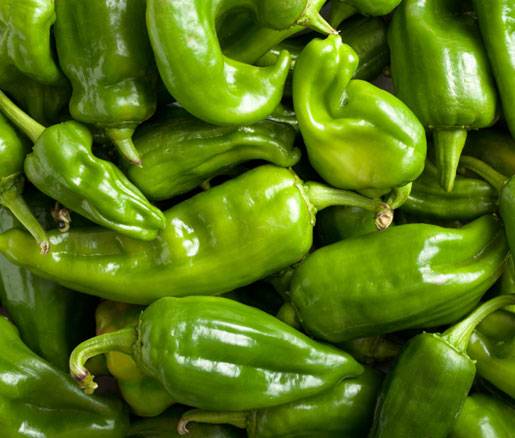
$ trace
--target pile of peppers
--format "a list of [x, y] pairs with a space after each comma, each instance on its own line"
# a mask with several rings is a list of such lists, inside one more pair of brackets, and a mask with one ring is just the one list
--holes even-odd
[[515, 438], [515, 0], [0, 0], [0, 437], [77, 438], [240, 437], [269, 438]]

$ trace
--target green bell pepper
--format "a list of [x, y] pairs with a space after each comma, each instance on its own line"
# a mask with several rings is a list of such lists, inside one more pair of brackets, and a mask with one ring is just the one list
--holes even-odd
[[87, 0], [56, 0], [57, 20], [55, 34], [60, 63], [65, 74], [71, 80], [73, 92], [70, 104], [70, 111], [74, 119], [103, 128], [108, 136], [125, 158], [137, 165], [141, 164], [140, 158], [132, 142], [132, 135], [137, 125], [151, 117], [155, 111], [157, 99], [154, 62], [145, 24], [146, 0]]
[[381, 385], [382, 377], [379, 372], [367, 367], [364, 372], [358, 377], [343, 380], [324, 392], [311, 397], [280, 406], [249, 412], [227, 412], [194, 410], [184, 413], [176, 429], [183, 435], [188, 434], [191, 423], [228, 424], [247, 430], [248, 438], [309, 438], [313, 437], [322, 438], [351, 438], [359, 436], [365, 436], [369, 429], [373, 416], [376, 399]]
[[[173, 404], [173, 400], [158, 381], [142, 373], [130, 355], [119, 352], [113, 351], [106, 354], [107, 367], [111, 375], [116, 378], [122, 396], [136, 415], [143, 417], [154, 417], [160, 414]], [[126, 327], [136, 327], [140, 313], [144, 310], [140, 306], [104, 301], [98, 307], [95, 314], [97, 330], [97, 335], [113, 332]]]
[[202, 409], [236, 411], [258, 409], [280, 405], [311, 396], [330, 388], [343, 378], [358, 376], [363, 372], [363, 367], [348, 354], [331, 346], [318, 343], [273, 317], [259, 310], [234, 301], [218, 297], [197, 297], [175, 298], [168, 297], [158, 300], [141, 313], [137, 326], [98, 336], [82, 343], [70, 355], [70, 372], [87, 393], [92, 393], [96, 387], [93, 377], [84, 365], [89, 358], [112, 351], [118, 351], [131, 355], [143, 373], [158, 380], [175, 401]]
[[97, 158], [92, 152], [92, 137], [87, 128], [75, 121], [69, 121], [45, 128], [19, 109], [0, 90], [0, 110], [30, 138], [34, 144], [32, 151], [25, 159], [24, 168], [27, 178], [41, 191], [61, 203], [66, 207], [103, 226], [135, 238], [147, 240], [154, 239], [164, 226], [164, 217], [162, 212], [150, 204], [144, 196], [113, 163]]
[[290, 299], [304, 328], [309, 333], [321, 339], [336, 342], [362, 337], [380, 335], [410, 328], [433, 327], [454, 322], [474, 308], [483, 294], [492, 286], [502, 273], [508, 249], [502, 228], [494, 216], [484, 216], [460, 229], [444, 228], [435, 225], [413, 224], [396, 226], [382, 233], [375, 233], [348, 239], [322, 248], [312, 253], [297, 267], [291, 282]]
[[0, 234], [0, 251], [11, 261], [70, 288], [117, 301], [138, 304], [148, 304], [164, 296], [204, 295], [220, 294], [251, 283], [281, 270], [302, 259], [311, 249], [315, 212], [332, 205], [355, 205], [377, 212], [376, 224], [380, 228], [386, 228], [392, 220], [392, 210], [379, 200], [370, 199], [313, 182], [304, 183], [290, 170], [265, 164], [175, 205], [165, 213], [166, 227], [154, 241], [146, 242], [135, 240], [113, 231], [103, 229], [73, 230], [67, 233], [49, 232], [52, 252], [49, 258], [39, 254], [29, 236], [17, 229]]
[[316, 39], [308, 44], [297, 61], [293, 82], [294, 105], [302, 135], [306, 144], [309, 161], [322, 178], [335, 187], [356, 190], [372, 190], [384, 194], [395, 188], [407, 185], [422, 173], [426, 155], [426, 141], [424, 128], [406, 105], [389, 93], [374, 86], [368, 82], [352, 79], [359, 62], [356, 53], [337, 36], [332, 35], [324, 40]]
[[[330, 33], [334, 30], [319, 16], [320, 1], [297, 0], [288, 2], [272, 0], [194, 0], [189, 2], [170, 0], [147, 0], [147, 26], [160, 75], [172, 96], [189, 112], [200, 119], [210, 123], [222, 125], [249, 124], [260, 120], [271, 114], [282, 98], [284, 84], [289, 70], [290, 56], [284, 51], [275, 65], [261, 68], [237, 60], [223, 53], [217, 35], [217, 22], [233, 10], [249, 9], [259, 24], [270, 30], [296, 29], [296, 25], [311, 26]], [[257, 59], [276, 43], [257, 55]]]
[[488, 127], [496, 121], [498, 110], [497, 94], [487, 58], [475, 20], [464, 8], [463, 2], [451, 0], [436, 0], [430, 1], [404, 0], [394, 14], [388, 37], [391, 53], [391, 72], [397, 94], [417, 115], [426, 128], [432, 131], [438, 169], [440, 173], [440, 183], [445, 190], [452, 191], [459, 159], [467, 137], [467, 130]]
[[477, 325], [491, 313], [506, 305], [515, 303], [515, 296], [501, 296], [486, 302], [461, 322], [446, 330], [443, 334], [423, 333], [411, 339], [403, 351], [398, 361], [387, 377], [378, 401], [374, 423], [370, 438], [403, 438], [407, 437], [428, 438], [447, 438], [454, 424], [472, 386], [476, 372], [475, 363], [466, 353], [470, 338]]
[[401, 0], [332, 0], [330, 12], [330, 23], [335, 27], [339, 27], [343, 20], [357, 13], [368, 16], [381, 16], [389, 14], [398, 6]]

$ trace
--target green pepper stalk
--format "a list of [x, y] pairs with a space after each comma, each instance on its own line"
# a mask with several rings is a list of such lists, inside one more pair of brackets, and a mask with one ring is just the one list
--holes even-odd
[[180, 403], [203, 409], [251, 410], [280, 405], [311, 396], [330, 388], [344, 378], [358, 376], [363, 372], [363, 367], [348, 354], [331, 346], [318, 343], [268, 314], [252, 307], [225, 298], [200, 296], [181, 298], [165, 298], [158, 300], [141, 313], [137, 326], [98, 336], [80, 344], [70, 355], [70, 372], [87, 393], [92, 393], [96, 387], [93, 377], [84, 365], [88, 359], [97, 355], [117, 351], [131, 355], [143, 373], [158, 380], [173, 399]]
[[490, 314], [507, 305], [515, 303], [515, 296], [504, 295], [493, 299], [483, 304], [461, 322], [448, 329], [442, 334], [424, 333], [413, 338], [407, 345], [394, 368], [388, 376], [378, 401], [371, 438], [385, 437], [390, 438], [412, 437], [423, 438], [446, 438], [449, 434], [472, 386], [476, 372], [475, 363], [466, 353], [474, 329]]
[[164, 226], [164, 217], [162, 212], [151, 204], [113, 163], [95, 157], [92, 152], [92, 136], [86, 127], [74, 121], [65, 122], [46, 128], [35, 121], [22, 111], [0, 91], [0, 110], [31, 139], [34, 144], [32, 151], [25, 159], [24, 168], [27, 178], [41, 191], [71, 210], [76, 212], [96, 223], [137, 239], [153, 240]]
[[382, 16], [391, 13], [399, 4], [402, 0], [332, 0], [329, 21], [335, 27], [339, 27], [342, 22], [349, 17], [357, 13], [368, 16]]

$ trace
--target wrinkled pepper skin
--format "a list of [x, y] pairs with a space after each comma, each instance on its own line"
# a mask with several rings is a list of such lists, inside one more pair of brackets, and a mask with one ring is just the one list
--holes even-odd
[[191, 190], [208, 180], [246, 161], [255, 160], [266, 160], [283, 167], [291, 167], [300, 159], [300, 151], [293, 147], [295, 136], [295, 130], [289, 126], [269, 121], [262, 121], [252, 125], [220, 127], [208, 124], [184, 113], [146, 126], [137, 132], [134, 141], [137, 150], [143, 162], [142, 167], [126, 166], [126, 173], [131, 180], [149, 199], [156, 200], [168, 199]]
[[[362, 202], [364, 198], [314, 183], [302, 183], [292, 171], [269, 165], [263, 165], [179, 203], [165, 213], [166, 227], [153, 242], [141, 242], [105, 229], [73, 230], [63, 234], [49, 232], [52, 250], [48, 255], [40, 257], [26, 234], [15, 230], [0, 235], [0, 251], [14, 263], [28, 268], [39, 275], [52, 279], [70, 288], [112, 300], [135, 304], [149, 304], [164, 296], [175, 296], [220, 294], [251, 283], [281, 270], [302, 259], [312, 246], [315, 210], [340, 203], [340, 194], [345, 193], [345, 205], [347, 195]], [[366, 203], [374, 209], [383, 203], [367, 199]], [[152, 287], [147, 281], [152, 277]], [[233, 263], [237, 255], [238, 265]]]
[[479, 0], [473, 0], [474, 9], [477, 15], [482, 36], [490, 61], [499, 91], [499, 95], [503, 105], [503, 112], [512, 136], [515, 140], [515, 109], [513, 105], [515, 97], [515, 5], [512, 0], [491, 0], [487, 2]]
[[375, 402], [379, 391], [382, 379], [380, 373], [367, 367], [359, 377], [343, 380], [328, 390], [314, 396], [284, 405], [256, 411], [237, 413], [193, 410], [184, 414], [178, 427], [180, 432], [187, 432], [191, 424], [202, 423], [220, 423], [227, 422], [247, 429], [248, 438], [309, 438], [313, 437], [322, 438], [350, 438], [366, 436], [373, 418]]
[[367, 16], [383, 16], [391, 13], [399, 4], [401, 0], [332, 0], [330, 14], [330, 23], [337, 28], [343, 20], [357, 13]]
[[508, 311], [498, 311], [484, 320], [482, 324], [478, 326], [471, 339], [468, 349], [469, 356], [476, 361], [478, 375], [487, 380], [501, 390], [515, 399], [515, 314]]
[[339, 342], [360, 337], [380, 335], [410, 328], [434, 327], [455, 321], [474, 308], [481, 297], [499, 277], [503, 271], [508, 249], [501, 225], [493, 216], [484, 216], [460, 229], [444, 228], [435, 225], [415, 224], [396, 226], [382, 233], [376, 233], [348, 239], [320, 249], [310, 254], [296, 270], [292, 277], [290, 299], [304, 328], [315, 337], [333, 342]]
[[426, 139], [423, 127], [408, 107], [394, 96], [364, 81], [352, 80], [359, 61], [356, 53], [337, 36], [332, 35], [324, 40], [315, 39], [308, 44], [297, 61], [293, 82], [294, 105], [302, 135], [306, 144], [309, 160], [321, 177], [335, 187], [356, 190], [378, 190], [382, 193], [388, 192], [393, 188], [404, 186], [417, 178], [423, 171], [426, 154]]
[[110, 351], [122, 351], [132, 355], [135, 361], [145, 374], [157, 379], [176, 402], [203, 409], [236, 411], [258, 409], [280, 405], [311, 396], [330, 388], [341, 379], [360, 375], [364, 368], [348, 354], [331, 346], [318, 343], [273, 317], [259, 310], [234, 301], [218, 297], [197, 297], [175, 298], [169, 297], [158, 300], [141, 313], [137, 328], [128, 328], [91, 339], [79, 345], [70, 356], [70, 372], [87, 392], [91, 393], [96, 386], [84, 364], [90, 357]]
[[515, 409], [495, 398], [484, 394], [476, 394], [468, 396], [448, 438], [511, 438], [515, 429]]
[[0, 317], [0, 346], [2, 353], [1, 370], [4, 377], [0, 382], [0, 401], [2, 405], [0, 412], [0, 420], [2, 436], [7, 438], [36, 437], [68, 438], [72, 436], [79, 438], [123, 438], [128, 428], [128, 417], [119, 401], [84, 395], [69, 376], [55, 368], [32, 352], [21, 340], [15, 327], [6, 318]]
[[496, 170], [507, 177], [515, 176], [515, 140], [511, 138], [509, 134], [499, 129], [486, 129], [472, 132], [469, 133], [464, 151], [464, 154], [475, 157], [488, 164]]
[[73, 91], [70, 103], [70, 112], [75, 120], [102, 127], [123, 156], [135, 164], [140, 164], [140, 159], [133, 146], [131, 137], [137, 125], [150, 118], [155, 111], [157, 99], [155, 73], [155, 67], [145, 25], [146, 0], [89, 0], [85, 2], [81, 0], [56, 0], [57, 23], [56, 28], [56, 40], [60, 63], [65, 74], [71, 82]]
[[488, 127], [495, 122], [498, 112], [497, 92], [475, 19], [463, 10], [463, 3], [450, 0], [407, 0], [401, 3], [394, 14], [388, 37], [391, 53], [391, 72], [397, 96], [411, 108], [426, 128], [432, 130], [441, 186], [448, 191], [452, 190], [460, 155], [466, 140], [467, 130]]
[[[290, 65], [290, 57], [287, 52], [283, 52], [275, 65], [261, 68], [228, 57], [222, 52], [216, 29], [218, 21], [233, 10], [248, 9], [254, 14], [259, 24], [272, 30], [282, 30], [301, 25], [313, 25], [323, 21], [313, 4], [305, 0], [297, 0], [289, 2], [270, 0], [265, 1], [251, 0], [194, 0], [189, 2], [170, 0], [148, 0], [147, 5], [147, 25], [160, 75], [172, 96], [189, 112], [201, 120], [218, 125], [251, 124], [267, 117], [280, 102]], [[258, 58], [275, 44], [260, 53]], [[328, 32], [333, 30], [327, 24]]]
[[[172, 405], [173, 401], [158, 381], [143, 374], [130, 355], [114, 351], [106, 354], [107, 366], [110, 373], [116, 379], [122, 396], [136, 415], [144, 417], [153, 417], [159, 415]], [[142, 307], [121, 303], [105, 301], [98, 306], [95, 316], [97, 329], [97, 335], [113, 332], [129, 326], [136, 327]]]

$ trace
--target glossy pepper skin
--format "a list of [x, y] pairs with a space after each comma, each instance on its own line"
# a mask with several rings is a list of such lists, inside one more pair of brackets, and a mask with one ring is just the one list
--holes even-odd
[[401, 354], [396, 364], [387, 377], [377, 404], [373, 427], [369, 437], [374, 438], [384, 437], [391, 438], [417, 437], [422, 438], [445, 438], [449, 435], [472, 386], [476, 371], [474, 361], [467, 355], [466, 351], [471, 334], [477, 325], [492, 312], [508, 304], [515, 303], [515, 297], [496, 297], [483, 304], [465, 319], [442, 334], [432, 333], [423, 333], [411, 339]]
[[[94, 304], [90, 297], [68, 290], [54, 282], [36, 276], [26, 269], [16, 266], [0, 255], [0, 301], [19, 330], [21, 338], [29, 348], [58, 368], [67, 371], [69, 355], [72, 349], [79, 343], [94, 333], [94, 327], [92, 323]], [[52, 201], [35, 193], [30, 193], [27, 202], [37, 217], [47, 229], [51, 226], [50, 210], [53, 206]], [[6, 210], [0, 208], [0, 232], [21, 227], [20, 223]]]
[[319, 393], [331, 387], [343, 378], [357, 376], [363, 372], [362, 366], [346, 353], [328, 345], [320, 344], [273, 317], [259, 310], [234, 301], [218, 297], [197, 297], [175, 298], [168, 297], [158, 300], [141, 313], [137, 328], [131, 327], [91, 339], [79, 345], [70, 356], [70, 370], [72, 375], [89, 394], [97, 387], [85, 365], [86, 360], [98, 354], [113, 351], [121, 351], [131, 355], [144, 373], [157, 379], [177, 402], [203, 409], [236, 411], [257, 409], [284, 404]]
[[401, 0], [331, 0], [330, 23], [337, 28], [343, 20], [357, 13], [367, 16], [382, 16], [391, 13], [399, 4]]
[[[137, 416], [150, 417], [158, 416], [173, 404], [173, 400], [158, 381], [142, 373], [130, 355], [114, 351], [106, 354], [107, 366], [110, 373], [116, 379], [122, 396]], [[95, 316], [97, 329], [97, 335], [113, 332], [126, 327], [136, 327], [143, 307], [106, 301], [98, 306]]]
[[297, 61], [294, 73], [293, 86], [294, 105], [302, 135], [306, 145], [310, 162], [321, 177], [335, 187], [356, 190], [375, 190], [383, 194], [394, 188], [407, 185], [422, 173], [426, 154], [426, 141], [424, 129], [410, 109], [394, 96], [364, 81], [352, 79], [359, 62], [356, 53], [337, 36], [332, 35], [324, 40], [315, 39], [308, 44]]
[[300, 159], [300, 151], [293, 147], [296, 132], [290, 126], [269, 121], [262, 121], [252, 125], [220, 127], [203, 122], [183, 112], [147, 125], [137, 132], [134, 140], [135, 146], [143, 161], [142, 167], [128, 166], [125, 170], [131, 180], [149, 199], [158, 200], [169, 199], [177, 195], [190, 191], [204, 182], [233, 168], [239, 164], [251, 160], [265, 160], [283, 167], [291, 167]]
[[515, 140], [515, 111], [513, 104], [515, 96], [515, 4], [510, 0], [492, 0], [487, 2], [479, 0], [473, 0], [474, 9], [477, 15], [483, 41], [485, 45], [499, 91], [499, 95], [503, 105], [503, 112], [512, 136]]
[[502, 228], [494, 216], [484, 216], [460, 229], [445, 228], [433, 225], [415, 224], [396, 226], [382, 233], [375, 233], [348, 239], [322, 248], [310, 254], [296, 270], [291, 281], [290, 299], [304, 328], [309, 333], [321, 339], [338, 342], [361, 337], [378, 335], [410, 328], [434, 327], [455, 321], [474, 308], [481, 297], [499, 277], [503, 271], [508, 249]]
[[349, 438], [365, 436], [369, 429], [373, 416], [375, 403], [381, 385], [382, 377], [380, 373], [367, 367], [359, 377], [342, 380], [333, 387], [317, 395], [287, 404], [266, 409], [248, 412], [224, 412], [193, 410], [184, 414], [177, 428], [183, 434], [188, 436], [190, 424], [201, 423], [226, 423], [247, 429], [248, 438], [309, 438], [313, 437], [322, 438]]
[[85, 2], [81, 0], [56, 0], [57, 19], [56, 30], [56, 40], [60, 63], [65, 74], [71, 82], [73, 91], [70, 103], [70, 112], [77, 121], [93, 124], [104, 129], [121, 154], [134, 164], [140, 164], [140, 159], [134, 147], [131, 137], [137, 125], [151, 117], [156, 108], [155, 67], [145, 25], [146, 0], [89, 0]]
[[515, 409], [495, 398], [484, 394], [474, 394], [466, 399], [457, 419], [448, 438], [511, 438], [515, 429]]
[[476, 365], [479, 375], [513, 398], [515, 400], [515, 314], [508, 311], [499, 311], [491, 315], [480, 324], [473, 334], [467, 351], [470, 357], [476, 361]]
[[[0, 235], [0, 252], [13, 262], [28, 268], [36, 273], [73, 289], [118, 301], [136, 304], [149, 304], [164, 296], [220, 294], [251, 283], [287, 267], [303, 258], [311, 247], [315, 212], [331, 205], [358, 205], [378, 212], [382, 223], [382, 212], [390, 213], [380, 201], [372, 200], [315, 183], [304, 183], [290, 170], [265, 164], [176, 205], [165, 213], [166, 227], [153, 242], [137, 241], [115, 232], [103, 229], [75, 230], [62, 234], [51, 232], [49, 236], [53, 250], [46, 260], [38, 254], [27, 235], [15, 229]], [[384, 218], [387, 226], [392, 215]], [[238, 258], [238, 264], [234, 265], [234, 257]]]
[[217, 21], [232, 10], [248, 9], [253, 13], [260, 24], [272, 30], [282, 30], [290, 28], [298, 24], [317, 27], [320, 22], [324, 30], [331, 32], [332, 28], [319, 16], [316, 5], [306, 0], [297, 0], [289, 2], [273, 0], [195, 0], [188, 2], [169, 0], [148, 0], [147, 5], [147, 25], [159, 72], [168, 90], [187, 111], [200, 119], [210, 123], [221, 125], [249, 124], [263, 119], [271, 113], [281, 100], [284, 85], [289, 70], [290, 56], [284, 51], [275, 65], [262, 68], [234, 60], [223, 53], [216, 33]]
[[82, 393], [70, 377], [33, 353], [21, 340], [16, 328], [6, 318], [0, 317], [0, 339], [2, 355], [1, 370], [4, 377], [0, 382], [0, 399], [2, 406], [0, 413], [0, 422], [2, 426], [2, 436], [8, 438], [32, 437], [37, 436], [64, 438], [72, 436], [79, 438], [123, 438], [128, 428], [128, 417], [119, 401], [96, 397], [92, 398]]
[[151, 205], [141, 192], [137, 189], [113, 163], [97, 158], [92, 152], [92, 135], [86, 127], [74, 121], [63, 122], [45, 129], [15, 106], [4, 94], [0, 91], [0, 109], [17, 125], [25, 132], [34, 143], [32, 151], [24, 160], [24, 170], [28, 179], [41, 191], [73, 211], [96, 223], [137, 239], [150, 240], [156, 238], [158, 231], [164, 227], [164, 217], [161, 211]]
[[411, 108], [426, 128], [432, 130], [441, 186], [448, 191], [452, 191], [460, 155], [465, 143], [468, 130], [488, 127], [495, 122], [498, 111], [497, 93], [487, 58], [475, 20], [463, 7], [463, 3], [452, 0], [406, 0], [395, 10], [388, 37], [391, 53], [391, 71], [397, 96]]

